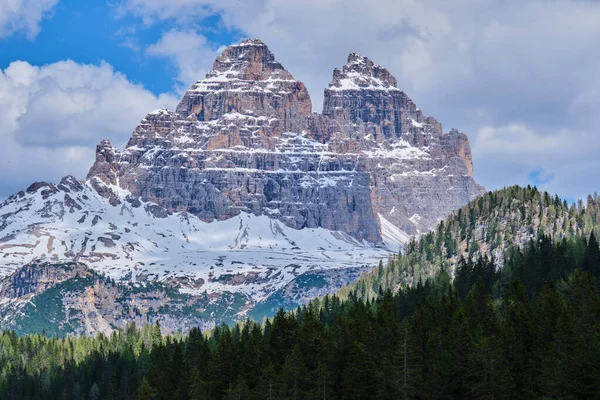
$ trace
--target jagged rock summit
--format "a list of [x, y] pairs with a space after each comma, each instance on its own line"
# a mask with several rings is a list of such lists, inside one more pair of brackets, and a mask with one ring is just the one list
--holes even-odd
[[[398, 250], [411, 236], [432, 229], [439, 220], [485, 191], [473, 180], [473, 168], [468, 137], [454, 129], [444, 135], [440, 122], [424, 115], [401, 89], [388, 70], [353, 52], [341, 70], [334, 69], [332, 82], [324, 92], [323, 113], [312, 113], [311, 99], [303, 83], [294, 78], [259, 39], [247, 39], [224, 50], [204, 79], [193, 84], [174, 111], [162, 109], [151, 112], [137, 125], [124, 149], [117, 149], [106, 139], [97, 146], [95, 160], [84, 183], [67, 176], [60, 184], [38, 183], [0, 204], [0, 274], [7, 277], [30, 262], [44, 262], [46, 270], [56, 263], [74, 262], [128, 284], [159, 281], [172, 284], [191, 296], [207, 295], [211, 303], [231, 292], [243, 297], [231, 310], [248, 311], [259, 302], [279, 298], [273, 306], [292, 305], [333, 290], [355, 278], [365, 265], [375, 265], [378, 259]], [[94, 309], [93, 315], [109, 315], [111, 311]], [[106, 321], [94, 321], [92, 326], [107, 326]], [[113, 320], [108, 325], [117, 326], [123, 321]]]
[[238, 45], [229, 46], [215, 61], [212, 69], [203, 80], [197, 82], [185, 95], [175, 111], [185, 118], [193, 114], [198, 121], [209, 121], [221, 118], [226, 114], [235, 111], [245, 114], [275, 118], [277, 123], [273, 128], [277, 134], [288, 131], [299, 132], [304, 128], [302, 124], [303, 118], [309, 115], [312, 107], [309, 95], [303, 83], [295, 79], [275, 58], [264, 43], [257, 39], [245, 39]]
[[351, 53], [342, 71], [334, 70], [333, 80], [325, 92], [323, 114], [311, 114], [311, 99], [303, 83], [295, 79], [275, 58], [264, 43], [256, 39], [245, 39], [240, 44], [229, 47], [217, 58], [211, 71], [185, 94], [176, 111], [158, 110], [148, 115], [136, 129], [122, 154], [105, 142], [99, 144], [97, 159], [88, 176], [98, 190], [111, 198], [98, 181], [119, 186], [144, 200], [158, 203], [168, 212], [188, 211], [205, 221], [224, 220], [243, 212], [273, 217], [294, 228], [322, 228], [344, 231], [356, 238], [380, 244], [384, 238], [383, 226], [388, 225], [410, 234], [430, 230], [438, 220], [484, 191], [473, 181], [470, 149], [467, 136], [454, 130], [444, 136], [440, 123], [424, 115], [398, 86], [396, 80], [386, 69], [355, 53]]

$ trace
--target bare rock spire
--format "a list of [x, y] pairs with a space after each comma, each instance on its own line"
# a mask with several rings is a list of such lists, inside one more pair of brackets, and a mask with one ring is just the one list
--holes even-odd
[[289, 131], [298, 132], [305, 128], [305, 120], [312, 110], [311, 100], [305, 85], [293, 77], [275, 58], [273, 54], [263, 42], [257, 39], [244, 39], [240, 44], [230, 46], [215, 60], [212, 70], [206, 74], [205, 79], [198, 81], [185, 95], [175, 111], [185, 117], [192, 115], [199, 121], [217, 120], [229, 112], [277, 119], [278, 127], [273, 134]]

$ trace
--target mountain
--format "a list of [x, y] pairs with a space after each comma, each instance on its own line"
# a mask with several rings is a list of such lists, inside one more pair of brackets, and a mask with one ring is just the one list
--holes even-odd
[[188, 212], [207, 222], [227, 219], [242, 212], [273, 217], [296, 229], [317, 227], [343, 231], [357, 238], [380, 244], [383, 239], [382, 223], [385, 219], [407, 234], [430, 230], [438, 220], [484, 191], [472, 180], [472, 161], [467, 137], [455, 130], [443, 136], [441, 126], [434, 118], [424, 117], [388, 72], [365, 57], [352, 53], [342, 72], [335, 70], [333, 81], [325, 92], [324, 114], [311, 114], [312, 105], [305, 87], [280, 65], [263, 42], [245, 39], [242, 43], [225, 49], [205, 78], [192, 86], [174, 112], [159, 110], [148, 115], [135, 130], [123, 153], [104, 142], [98, 146], [96, 162], [88, 175], [91, 184], [113, 203], [118, 203], [117, 194], [110, 189], [111, 185], [127, 190], [134, 196], [157, 203], [168, 212]]
[[[339, 296], [346, 299], [351, 292], [364, 299], [377, 297], [381, 290], [396, 291], [400, 288], [414, 285], [434, 277], [443, 269], [455, 276], [458, 268], [466, 264], [491, 263], [496, 270], [502, 269], [506, 259], [517, 251], [522, 252], [534, 243], [545, 242], [549, 247], [552, 242], [558, 243], [572, 241], [578, 238], [588, 239], [594, 233], [600, 233], [600, 199], [597, 195], [589, 196], [585, 204], [581, 201], [570, 205], [564, 200], [536, 188], [515, 186], [487, 193], [454, 212], [438, 225], [436, 229], [407, 244], [405, 253], [391, 258], [377, 268], [340, 290]], [[580, 262], [579, 257], [571, 254], [571, 263]], [[578, 246], [584, 248], [586, 244], [584, 240]]]
[[[190, 314], [203, 326], [234, 319], [255, 309], [255, 318], [277, 306], [291, 307], [346, 285], [379, 261], [400, 249], [414, 235], [429, 231], [439, 220], [485, 191], [473, 180], [473, 166], [467, 136], [454, 129], [444, 135], [441, 124], [431, 117], [425, 117], [386, 69], [353, 52], [341, 70], [334, 70], [332, 82], [325, 91], [323, 114], [313, 113], [311, 100], [304, 85], [287, 72], [261, 40], [248, 39], [225, 49], [215, 61], [211, 71], [188, 90], [174, 112], [162, 108], [147, 115], [135, 129], [125, 148], [120, 151], [106, 139], [97, 146], [96, 157], [84, 183], [67, 176], [57, 184], [38, 182], [0, 204], [0, 273], [4, 279], [0, 284], [2, 324], [19, 330], [28, 325], [27, 304], [37, 304], [50, 287], [56, 288], [55, 307], [36, 318], [54, 321], [59, 330], [92, 333], [97, 325], [105, 332], [125, 324], [134, 293], [145, 293], [155, 300], [135, 312], [141, 323], [159, 321], [172, 330], [188, 327]], [[105, 303], [90, 299], [91, 308], [64, 299], [98, 291], [98, 279], [79, 278], [100, 273], [122, 294]], [[33, 273], [40, 265], [49, 277], [42, 286], [37, 279], [15, 279]]]
[[[285, 296], [289, 300], [303, 302], [326, 293], [357, 278], [375, 260], [389, 256], [389, 250], [353, 238], [344, 232], [329, 231], [321, 228], [299, 230], [288, 227], [276, 219], [244, 213], [226, 220], [207, 223], [187, 213], [161, 214], [159, 205], [130, 199], [129, 194], [118, 197], [122, 204], [114, 207], [89, 184], [65, 176], [58, 185], [37, 183], [8, 199], [2, 206], [2, 224], [4, 237], [0, 243], [3, 279], [0, 284], [2, 326], [33, 333], [29, 326], [43, 327], [48, 332], [70, 331], [94, 334], [97, 328], [106, 333], [128, 321], [146, 322], [148, 318], [159, 318], [165, 329], [174, 330], [181, 326], [212, 326], [215, 320], [233, 322], [239, 312], [270, 296], [272, 292], [297, 285], [301, 275], [302, 292]], [[94, 273], [109, 277], [113, 281], [80, 279]], [[26, 322], [29, 317], [44, 321], [45, 325]], [[169, 287], [179, 287], [181, 292], [176, 295]], [[85, 304], [73, 299], [93, 299]], [[51, 309], [45, 308], [50, 303], [58, 305]]]

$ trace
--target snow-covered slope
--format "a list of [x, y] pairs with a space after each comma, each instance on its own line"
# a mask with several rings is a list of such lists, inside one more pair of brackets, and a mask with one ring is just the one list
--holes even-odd
[[381, 226], [383, 242], [388, 249], [397, 251], [398, 252], [402, 250], [403, 245], [409, 242], [411, 238], [411, 236], [399, 229], [380, 214], [379, 213], [379, 218]]
[[133, 200], [129, 193], [117, 187], [109, 188], [118, 194], [121, 204], [113, 207], [87, 183], [82, 183], [71, 177], [64, 177], [60, 184], [34, 184], [27, 191], [16, 194], [0, 205], [0, 277], [6, 277], [23, 265], [36, 261], [56, 262], [78, 261], [116, 280], [142, 282], [157, 280], [176, 283], [182, 291], [191, 294], [233, 292], [243, 293], [256, 301], [262, 300], [300, 275], [310, 271], [370, 265], [389, 255], [389, 249], [376, 247], [365, 241], [358, 241], [345, 233], [331, 231], [321, 228], [296, 230], [266, 216], [257, 216], [244, 213], [224, 221], [204, 222], [192, 215], [180, 213], [168, 214], [155, 204]]

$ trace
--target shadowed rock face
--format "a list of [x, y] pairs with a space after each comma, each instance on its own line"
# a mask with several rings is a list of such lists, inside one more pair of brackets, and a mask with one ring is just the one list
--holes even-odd
[[157, 203], [169, 212], [187, 211], [206, 221], [229, 219], [243, 211], [275, 218], [294, 228], [322, 227], [346, 232], [358, 239], [379, 243], [387, 236], [381, 225], [389, 222], [399, 230], [412, 234], [432, 229], [437, 221], [483, 192], [483, 188], [474, 182], [471, 155], [467, 136], [454, 130], [444, 135], [440, 123], [422, 113], [402, 90], [398, 89], [396, 80], [386, 69], [355, 53], [351, 53], [345, 66], [334, 71], [332, 82], [325, 91], [323, 114], [311, 114], [311, 102], [306, 88], [278, 63], [265, 44], [255, 39], [246, 39], [239, 44], [229, 47], [217, 58], [211, 71], [185, 94], [176, 111], [158, 110], [147, 115], [134, 131], [125, 149], [121, 153], [104, 140], [98, 147], [96, 161], [87, 177], [103, 197], [111, 198], [112, 185], [126, 189], [143, 200]]

